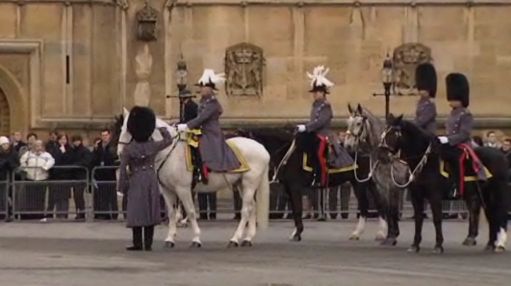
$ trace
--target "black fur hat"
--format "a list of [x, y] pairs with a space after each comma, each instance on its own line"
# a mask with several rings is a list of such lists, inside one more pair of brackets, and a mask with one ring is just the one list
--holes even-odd
[[415, 74], [416, 86], [418, 90], [425, 90], [429, 92], [429, 96], [433, 98], [435, 97], [437, 88], [437, 76], [436, 71], [434, 67], [431, 63], [423, 63], [417, 66]]
[[469, 107], [469, 84], [466, 76], [460, 73], [452, 73], [446, 76], [447, 99], [448, 101], [455, 100], [460, 101], [464, 107]]
[[130, 111], [128, 120], [127, 125], [127, 129], [130, 133], [135, 141], [140, 142], [144, 142], [148, 141], [154, 131], [156, 124], [156, 119], [154, 111], [148, 107], [134, 106]]
[[324, 84], [318, 85], [314, 82], [313, 87], [308, 91], [311, 93], [318, 92], [316, 91], [323, 92], [326, 94], [328, 94], [330, 93], [328, 87], [325, 85]]

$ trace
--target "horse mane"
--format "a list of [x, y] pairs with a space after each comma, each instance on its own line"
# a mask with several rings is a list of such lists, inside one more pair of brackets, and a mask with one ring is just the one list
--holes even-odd
[[368, 137], [370, 146], [371, 148], [375, 148], [379, 143], [381, 134], [383, 133], [385, 127], [382, 121], [371, 112], [363, 106], [362, 111], [363, 109], [363, 115], [365, 115], [367, 119], [367, 125], [369, 132]]
[[416, 125], [414, 122], [406, 120], [402, 120], [401, 125], [402, 131], [406, 131], [410, 135], [409, 137], [414, 140], [410, 144], [406, 144], [406, 146], [402, 146], [405, 151], [409, 152], [418, 153], [423, 152], [425, 147], [429, 144], [433, 142], [433, 140], [436, 136], [433, 134]]

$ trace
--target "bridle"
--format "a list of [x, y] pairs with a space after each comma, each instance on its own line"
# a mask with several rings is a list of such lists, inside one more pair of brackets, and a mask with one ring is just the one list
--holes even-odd
[[428, 158], [431, 153], [432, 149], [432, 143], [430, 142], [428, 146], [424, 152], [414, 170], [410, 172], [410, 169], [408, 163], [400, 159], [398, 154], [399, 148], [394, 148], [389, 146], [387, 142], [387, 137], [388, 133], [394, 130], [397, 138], [401, 138], [402, 134], [401, 129], [393, 126], [388, 126], [384, 131], [381, 136], [379, 147], [388, 150], [392, 154], [391, 158], [391, 162], [398, 160], [407, 165], [408, 167], [409, 176], [407, 182], [403, 184], [398, 183], [395, 179], [394, 172], [394, 168], [395, 167], [391, 166], [391, 179], [394, 185], [400, 188], [405, 188], [409, 186], [414, 180], [417, 174], [421, 172], [428, 161]]
[[350, 129], [345, 132], [347, 136], [352, 136], [354, 139], [357, 147], [355, 151], [355, 156], [353, 165], [354, 169], [353, 170], [355, 179], [359, 183], [365, 183], [371, 179], [374, 171], [378, 165], [378, 160], [374, 165], [372, 161], [372, 156], [369, 156], [369, 172], [367, 177], [362, 179], [358, 177], [357, 170], [358, 155], [360, 147], [360, 142], [365, 141], [360, 138], [368, 136], [368, 131], [366, 125], [367, 117], [360, 114], [356, 114], [354, 115], [362, 117], [362, 123], [358, 133], [357, 134], [353, 134]]

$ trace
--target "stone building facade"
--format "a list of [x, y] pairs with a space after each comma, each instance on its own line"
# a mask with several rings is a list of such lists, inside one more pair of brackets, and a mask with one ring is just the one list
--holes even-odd
[[[430, 49], [431, 57], [439, 72], [438, 108], [443, 117], [448, 112], [443, 79], [447, 73], [454, 71], [466, 73], [471, 81], [471, 109], [480, 125], [496, 128], [511, 125], [509, 87], [511, 63], [511, 1], [455, 0], [413, 1], [405, 0], [316, 0], [312, 1], [278, 0], [152, 0], [148, 1], [136, 0], [0, 0], [0, 133], [22, 130], [72, 129], [95, 130], [107, 124], [115, 114], [136, 103], [149, 105], [166, 118], [177, 118], [178, 100], [167, 95], [176, 95], [176, 65], [181, 56], [187, 63], [189, 87], [197, 80], [204, 68], [213, 68], [218, 71], [228, 70], [228, 94], [223, 87], [218, 96], [225, 109], [223, 121], [226, 127], [242, 125], [281, 125], [298, 122], [307, 118], [311, 101], [305, 72], [322, 63], [330, 67], [329, 77], [337, 84], [329, 97], [333, 105], [337, 124], [341, 125], [347, 113], [346, 104], [360, 102], [380, 116], [384, 113], [383, 98], [371, 96], [375, 92], [381, 92], [380, 71], [385, 54], [405, 43], [420, 43]], [[413, 114], [416, 96], [398, 96], [391, 99], [391, 112]], [[145, 13], [145, 20], [156, 19], [154, 39], [146, 42], [138, 32], [153, 33], [140, 20], [141, 13]]]

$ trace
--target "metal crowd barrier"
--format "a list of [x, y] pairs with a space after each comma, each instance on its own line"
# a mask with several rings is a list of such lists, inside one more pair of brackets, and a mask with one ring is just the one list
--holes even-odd
[[[84, 194], [89, 186], [89, 173], [88, 169], [80, 166], [54, 166], [49, 171], [49, 177], [45, 180], [38, 179], [36, 174], [35, 178], [29, 179], [26, 172], [36, 172], [41, 167], [27, 167], [19, 168], [11, 174], [12, 198], [12, 214], [16, 220], [27, 219], [68, 219], [70, 214], [74, 214], [76, 219], [85, 219], [88, 211], [86, 206]], [[72, 196], [74, 200], [70, 203]]]
[[[51, 171], [74, 171], [84, 175], [77, 179], [56, 180], [51, 178], [43, 181], [33, 181], [26, 179], [22, 168], [10, 175], [11, 181], [0, 181], [0, 216], [9, 216], [9, 201], [12, 206], [12, 214], [15, 219], [32, 219], [53, 218], [62, 219], [85, 218], [89, 221], [96, 220], [117, 220], [125, 218], [126, 202], [126, 197], [118, 194], [116, 186], [116, 176], [117, 166], [100, 166], [93, 168], [90, 173], [86, 168], [78, 166], [54, 166]], [[307, 197], [312, 209], [312, 215], [318, 217], [328, 217], [332, 219], [345, 219], [359, 215], [358, 204], [350, 185], [346, 184], [341, 187], [329, 190], [304, 192], [303, 197]], [[225, 218], [228, 214], [232, 218], [239, 213], [241, 206], [241, 199], [238, 194], [234, 193], [232, 198], [229, 193], [226, 197], [215, 199], [216, 208], [211, 205], [212, 201], [208, 198], [195, 196], [196, 210], [202, 217], [216, 218], [217, 214]], [[277, 184], [272, 184], [270, 194], [270, 215], [272, 219], [291, 218], [291, 209], [289, 199], [282, 188]], [[445, 200], [443, 204], [443, 214], [449, 216], [460, 216], [464, 218], [468, 215], [464, 200]], [[404, 192], [399, 205], [403, 219], [413, 216], [413, 206]], [[370, 197], [370, 214], [376, 215], [374, 204]], [[162, 217], [166, 216], [165, 205], [162, 198]], [[427, 202], [424, 209], [427, 214], [431, 215]], [[304, 208], [304, 215], [308, 215], [308, 210]], [[199, 209], [199, 203], [204, 207]], [[12, 193], [8, 193], [10, 186]]]

